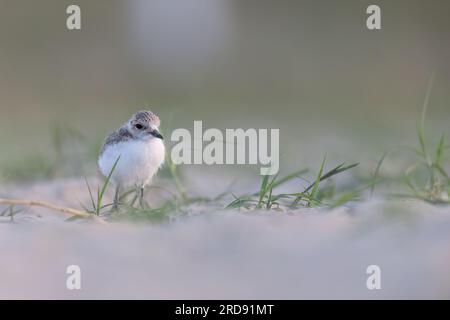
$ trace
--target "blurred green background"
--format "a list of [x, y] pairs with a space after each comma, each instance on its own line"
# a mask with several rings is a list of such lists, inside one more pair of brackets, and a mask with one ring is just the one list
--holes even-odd
[[[105, 135], [120, 125], [135, 111], [147, 107], [160, 115], [166, 137], [174, 127], [192, 128], [194, 120], [203, 120], [205, 128], [280, 128], [282, 165], [296, 167], [319, 163], [325, 152], [332, 159], [355, 161], [378, 158], [387, 148], [416, 141], [415, 131], [430, 74], [436, 72], [427, 121], [427, 129], [431, 137], [449, 131], [450, 109], [450, 2], [446, 0], [346, 1], [312, 0], [302, 1], [172, 0], [138, 0], [122, 1], [0, 0], [0, 173], [3, 178], [31, 178], [38, 172], [55, 171], [54, 164], [71, 158], [73, 175], [84, 169], [77, 159], [86, 159], [93, 171], [97, 151]], [[366, 7], [376, 3], [382, 8], [382, 30], [372, 32], [366, 28]], [[82, 31], [66, 30], [66, 6], [77, 3], [81, 8]], [[88, 146], [82, 158], [77, 145]]]

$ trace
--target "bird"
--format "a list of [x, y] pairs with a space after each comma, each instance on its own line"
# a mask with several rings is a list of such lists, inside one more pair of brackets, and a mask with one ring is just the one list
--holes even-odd
[[164, 163], [165, 149], [162, 136], [159, 130], [160, 120], [156, 114], [147, 110], [143, 110], [137, 112], [119, 128], [110, 133], [106, 138], [101, 148], [98, 159], [98, 165], [102, 174], [107, 177], [111, 174], [110, 181], [115, 187], [115, 192], [113, 205], [113, 209], [118, 209], [119, 201], [120, 197], [119, 193], [122, 188], [135, 187], [140, 191], [139, 201], [142, 208], [143, 206], [144, 188], [151, 183], [152, 179]]

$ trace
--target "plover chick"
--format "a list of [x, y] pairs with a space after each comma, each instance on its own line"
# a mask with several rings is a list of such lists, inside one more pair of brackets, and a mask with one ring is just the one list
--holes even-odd
[[101, 173], [106, 177], [109, 175], [118, 158], [119, 159], [110, 180], [116, 187], [114, 199], [114, 208], [117, 208], [119, 200], [119, 192], [122, 187], [136, 187], [140, 189], [140, 205], [143, 206], [144, 187], [150, 183], [153, 177], [164, 162], [165, 148], [162, 140], [163, 138], [158, 129], [160, 122], [159, 117], [150, 111], [139, 111], [133, 115], [130, 119], [119, 128], [111, 133], [106, 139], [101, 149], [98, 162]]

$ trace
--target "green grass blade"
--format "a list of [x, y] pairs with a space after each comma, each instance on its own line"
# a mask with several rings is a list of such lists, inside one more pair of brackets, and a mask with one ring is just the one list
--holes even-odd
[[427, 90], [425, 95], [424, 102], [422, 108], [422, 112], [420, 124], [418, 126], [417, 130], [419, 141], [423, 155], [424, 159], [425, 158], [428, 165], [431, 166], [431, 160], [428, 155], [427, 152], [424, 134], [425, 128], [425, 120], [431, 94], [431, 91], [434, 83], [435, 75], [435, 71], [433, 71], [428, 81]]
[[388, 152], [385, 152], [381, 157], [378, 162], [375, 170], [374, 175], [371, 182], [370, 192], [370, 196], [372, 197], [374, 192], [378, 177], [381, 167], [381, 166], [384, 161], [384, 160], [388, 154]]
[[98, 192], [96, 214], [98, 215], [100, 214], [100, 210], [102, 206], [102, 200], [107, 187], [110, 181], [112, 175], [120, 159], [120, 157], [119, 155], [105, 180], [100, 192]]
[[442, 166], [443, 161], [444, 149], [445, 142], [445, 138], [444, 134], [442, 134], [436, 151], [435, 164], [438, 166]]
[[269, 179], [269, 177], [268, 175], [264, 175], [262, 180], [260, 189], [259, 194], [258, 207], [261, 207], [262, 201], [267, 192], [267, 187]]
[[434, 164], [434, 166], [438, 171], [447, 181], [447, 183], [450, 183], [450, 177], [447, 173], [443, 167], [437, 164]]
[[[320, 179], [320, 181], [326, 180], [327, 179], [335, 175], [353, 168], [359, 165], [359, 163], [355, 163], [347, 166], [344, 166], [344, 164], [342, 164], [334, 168], [323, 175]], [[310, 190], [314, 187], [315, 183], [314, 181], [314, 183], [309, 185], [305, 190], [305, 191], [309, 191]]]
[[313, 187], [310, 195], [311, 197], [311, 198], [315, 199], [317, 194], [318, 189], [322, 176], [322, 175], [326, 161], [326, 157], [324, 157], [324, 158], [321, 165], [319, 172], [315, 181], [313, 185]]
[[93, 211], [96, 211], [96, 207], [92, 192], [92, 191], [88, 182], [87, 178], [85, 176], [85, 181], [89, 194], [91, 202], [93, 209]]
[[299, 170], [281, 178], [273, 183], [271, 188], [275, 188], [301, 175], [306, 173], [309, 170], [307, 169], [301, 169], [303, 170]]
[[266, 207], [266, 208], [268, 211], [271, 207], [272, 200], [271, 197], [272, 199], [272, 194], [273, 188], [270, 188], [267, 202]]
[[429, 163], [429, 159], [427, 151], [426, 146], [424, 135], [424, 130], [422, 126], [420, 124], [417, 128], [417, 133], [419, 141], [420, 147], [420, 155], [425, 159], [427, 163]]

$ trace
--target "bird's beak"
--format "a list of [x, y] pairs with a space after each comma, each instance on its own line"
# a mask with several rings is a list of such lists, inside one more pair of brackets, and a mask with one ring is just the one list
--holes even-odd
[[156, 130], [151, 131], [150, 134], [157, 138], [162, 139], [163, 139], [163, 137], [158, 130], [154, 129]]

